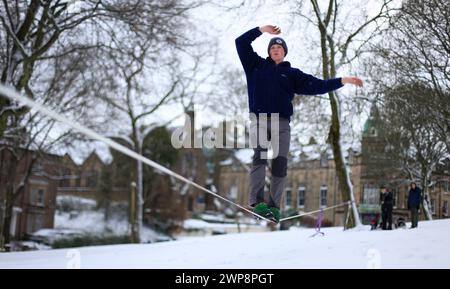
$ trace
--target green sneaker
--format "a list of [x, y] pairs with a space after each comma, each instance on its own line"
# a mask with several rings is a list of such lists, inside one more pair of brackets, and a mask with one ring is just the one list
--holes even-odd
[[269, 207], [270, 212], [272, 213], [273, 219], [276, 223], [279, 223], [280, 217], [280, 211], [279, 209], [275, 207], [271, 207], [270, 209]]
[[267, 204], [263, 202], [262, 202], [258, 204], [254, 207], [254, 213], [255, 213], [261, 216], [266, 217], [268, 213], [272, 213], [271, 212]]

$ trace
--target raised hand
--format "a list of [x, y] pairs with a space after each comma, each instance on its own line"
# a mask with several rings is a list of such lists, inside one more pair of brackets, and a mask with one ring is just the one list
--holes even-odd
[[262, 33], [268, 32], [266, 33], [277, 35], [281, 33], [281, 31], [280, 27], [272, 25], [264, 25], [266, 26], [262, 26], [259, 28]]

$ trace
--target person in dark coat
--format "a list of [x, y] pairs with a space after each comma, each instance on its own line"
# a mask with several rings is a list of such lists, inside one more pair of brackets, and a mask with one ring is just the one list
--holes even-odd
[[408, 210], [410, 211], [411, 221], [412, 223], [411, 228], [417, 228], [418, 226], [419, 213], [420, 205], [422, 197], [422, 192], [420, 188], [413, 182], [409, 191], [408, 200]]
[[[363, 87], [363, 81], [356, 77], [340, 77], [322, 80], [291, 66], [289, 62], [284, 60], [289, 50], [287, 44], [283, 38], [275, 37], [270, 40], [267, 49], [268, 57], [262, 58], [253, 50], [252, 43], [265, 32], [277, 36], [282, 32], [279, 27], [271, 25], [252, 28], [240, 36], [235, 40], [236, 48], [246, 76], [247, 84], [249, 111], [251, 115], [250, 132], [251, 145], [254, 150], [253, 165], [250, 174], [250, 186], [249, 203], [256, 213], [269, 218], [271, 216], [277, 221], [279, 220], [282, 195], [284, 191], [287, 174], [288, 157], [291, 137], [290, 122], [293, 111], [293, 104], [294, 96], [299, 94], [306, 95], [315, 95], [324, 94], [338, 89], [347, 84]], [[264, 192], [267, 162], [267, 148], [259, 142], [262, 131], [270, 140], [273, 151], [271, 174], [270, 197], [267, 203], [264, 197]]]
[[381, 190], [380, 195], [380, 201], [382, 213], [382, 230], [392, 230], [392, 223], [393, 199], [393, 193], [387, 190], [388, 189], [384, 186], [383, 186], [379, 189]]

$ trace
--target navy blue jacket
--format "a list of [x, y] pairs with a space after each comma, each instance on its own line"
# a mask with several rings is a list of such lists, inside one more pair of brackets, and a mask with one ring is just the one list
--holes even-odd
[[416, 187], [415, 189], [410, 189], [408, 197], [408, 209], [416, 208], [419, 209], [422, 198], [422, 193], [420, 188]]
[[307, 74], [296, 68], [291, 67], [290, 63], [285, 61], [277, 65], [270, 57], [264, 59], [257, 54], [252, 48], [251, 43], [262, 34], [257, 26], [243, 34], [235, 40], [237, 51], [245, 72], [247, 80], [249, 103], [250, 112], [257, 114], [262, 113], [279, 113], [280, 117], [290, 119], [293, 113], [293, 108], [292, 101], [295, 94], [310, 95], [324, 94], [342, 87], [341, 78], [322, 80], [311, 75]]

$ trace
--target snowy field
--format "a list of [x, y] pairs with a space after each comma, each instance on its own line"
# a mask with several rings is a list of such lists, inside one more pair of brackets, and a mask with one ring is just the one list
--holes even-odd
[[140, 245], [124, 245], [97, 247], [89, 247], [72, 250], [56, 250], [0, 254], [0, 268], [175, 268], [179, 269], [190, 268], [240, 268], [387, 268], [450, 268], [450, 248], [447, 243], [450, 238], [450, 219], [419, 223], [419, 229], [400, 229], [392, 231], [371, 231], [366, 227], [356, 230], [344, 231], [340, 228], [324, 228], [325, 236], [310, 237], [315, 230], [294, 228], [289, 231], [284, 231], [238, 234], [190, 238], [177, 241]]

